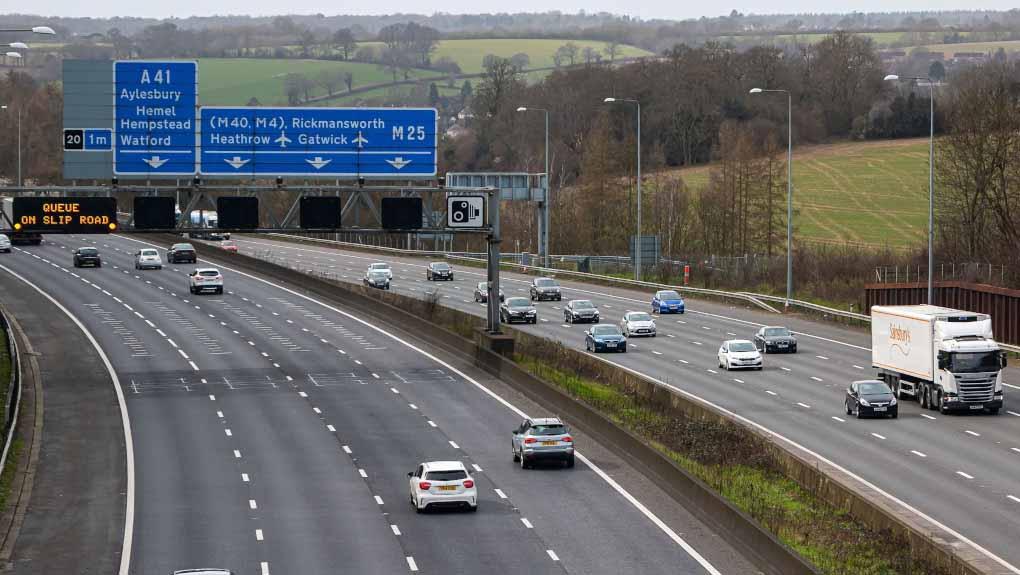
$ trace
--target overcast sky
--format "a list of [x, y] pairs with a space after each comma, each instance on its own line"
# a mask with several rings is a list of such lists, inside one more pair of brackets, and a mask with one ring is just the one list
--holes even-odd
[[[18, 3], [19, 11], [53, 16], [76, 17], [88, 16], [185, 17], [195, 15], [233, 14], [258, 16], [284, 14], [369, 14], [445, 12], [449, 13], [518, 12], [543, 12], [554, 8], [563, 12], [573, 13], [578, 11], [622, 13], [646, 19], [682, 19], [724, 15], [735, 9], [743, 13], [860, 12], [967, 9], [1007, 10], [1016, 6], [1017, 0], [859, 0], [849, 3], [844, 0], [784, 0], [772, 3], [748, 0], [727, 3], [709, 2], [705, 3], [671, 0], [561, 0], [551, 3], [547, 0], [518, 0], [510, 4], [488, 0], [390, 0], [386, 2], [357, 2], [327, 3], [320, 0], [216, 0], [175, 0], [171, 1], [103, 0], [88, 2], [77, 0], [35, 0], [28, 3]], [[16, 3], [7, 3], [7, 10], [13, 9]]]

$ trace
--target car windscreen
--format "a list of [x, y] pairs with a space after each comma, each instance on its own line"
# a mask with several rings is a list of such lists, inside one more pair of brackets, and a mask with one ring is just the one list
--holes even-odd
[[535, 280], [535, 285], [539, 287], [555, 287], [558, 285], [556, 281], [552, 279], [544, 278], [546, 279], [539, 279]]
[[530, 300], [526, 298], [511, 298], [506, 301], [508, 307], [530, 307], [531, 305]]
[[886, 384], [878, 382], [871, 382], [859, 384], [859, 393], [862, 395], [869, 395], [890, 394], [891, 390]]
[[645, 313], [634, 313], [628, 315], [628, 321], [650, 321], [652, 320], [651, 316]]
[[156, 250], [152, 249], [144, 249], [146, 250], [141, 250], [140, 253], [143, 256], [158, 256], [158, 252]]
[[214, 270], [204, 270], [199, 272], [199, 275], [206, 277], [216, 277], [220, 275], [218, 271]]
[[389, 265], [384, 263], [374, 263], [369, 266], [370, 269], [377, 270], [384, 270], [389, 269]]
[[488, 287], [487, 286], [486, 282], [479, 282], [476, 287], [479, 291], [483, 292], [487, 292]]
[[592, 328], [592, 333], [597, 336], [616, 335], [620, 335], [621, 332], [619, 330], [616, 326], [606, 325], [598, 326]]
[[659, 299], [666, 300], [677, 300], [681, 299], [679, 294], [675, 291], [663, 291], [659, 293]]
[[98, 255], [98, 250], [94, 248], [79, 248], [79, 254], [85, 256], [94, 256]]
[[529, 430], [530, 435], [541, 436], [548, 436], [563, 435], [567, 433], [566, 426], [559, 424], [554, 425], [536, 425]]
[[441, 271], [449, 270], [450, 268], [449, 264], [443, 263], [437, 263], [433, 264], [433, 269]]
[[427, 471], [425, 479], [436, 481], [455, 481], [465, 479], [467, 478], [467, 473], [462, 470], [443, 470], [439, 471]]
[[188, 250], [193, 251], [194, 249], [192, 245], [190, 244], [176, 244], [171, 248], [176, 251]]
[[590, 301], [586, 300], [578, 300], [571, 303], [572, 309], [590, 309], [594, 307]]
[[731, 343], [729, 349], [732, 352], [748, 352], [756, 350], [755, 346], [749, 342], [739, 342], [735, 343]]
[[989, 352], [965, 353], [953, 353], [951, 362], [950, 371], [957, 373], [968, 373], [995, 372], [999, 370], [999, 352], [991, 351]]
[[778, 336], [782, 337], [790, 335], [790, 331], [787, 328], [781, 327], [777, 328], [768, 328], [764, 331], [766, 336]]

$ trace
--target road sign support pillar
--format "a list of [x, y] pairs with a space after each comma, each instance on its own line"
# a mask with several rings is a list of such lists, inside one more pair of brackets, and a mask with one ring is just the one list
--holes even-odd
[[489, 222], [491, 231], [487, 238], [488, 250], [487, 278], [488, 284], [487, 311], [487, 331], [492, 334], [500, 334], [499, 301], [499, 270], [501, 234], [499, 216], [499, 208], [500, 200], [498, 192], [492, 191], [488, 195], [489, 209]]

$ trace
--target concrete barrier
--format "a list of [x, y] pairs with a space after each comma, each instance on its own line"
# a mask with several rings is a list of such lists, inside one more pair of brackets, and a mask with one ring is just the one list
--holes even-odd
[[[793, 575], [817, 571], [746, 514], [639, 437], [618, 426], [597, 411], [529, 373], [510, 360], [472, 341], [474, 333], [483, 326], [483, 319], [438, 304], [438, 302], [303, 274], [296, 278], [293, 270], [240, 254], [229, 254], [211, 246], [197, 245], [200, 256], [268, 277], [296, 290], [321, 296], [360, 314], [381, 320], [437, 347], [473, 359], [474, 363], [553, 411], [558, 412], [624, 458], [721, 535], [736, 548], [757, 561], [766, 574]], [[574, 350], [560, 348], [568, 355], [571, 366], [562, 366], [634, 394], [681, 418], [710, 421], [731, 426], [736, 432], [766, 444], [786, 475], [826, 502], [849, 513], [871, 529], [907, 542], [904, 552], [927, 562], [936, 572], [957, 575], [1008, 575], [1011, 571], [928, 520], [895, 503], [852, 476], [815, 457], [781, 443], [767, 433], [744, 424], [705, 403], [676, 393], [659, 383]], [[541, 349], [549, 349], [549, 340], [510, 328], [519, 351], [541, 357]]]

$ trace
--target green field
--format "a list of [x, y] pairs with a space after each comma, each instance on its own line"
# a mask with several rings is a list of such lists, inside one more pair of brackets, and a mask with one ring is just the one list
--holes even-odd
[[[875, 247], [904, 248], [923, 244], [927, 220], [928, 139], [913, 139], [814, 146], [795, 151], [793, 164], [795, 227], [800, 238], [818, 243], [837, 244], [852, 244]], [[677, 170], [694, 191], [708, 184], [709, 166]]]
[[[388, 71], [374, 64], [320, 60], [264, 59], [199, 59], [200, 101], [203, 105], [245, 105], [251, 97], [256, 97], [262, 105], [287, 105], [287, 98], [284, 87], [284, 77], [291, 73], [300, 73], [314, 81], [318, 75], [324, 71], [339, 73], [350, 71], [353, 75], [353, 87], [392, 81], [392, 76]], [[435, 72], [413, 69], [412, 76], [432, 76]], [[319, 85], [310, 92], [313, 97], [326, 94], [326, 90]], [[337, 91], [343, 91], [346, 87], [340, 86]]]
[[[557, 49], [571, 40], [553, 39], [465, 39], [463, 40], [441, 40], [432, 57], [433, 61], [443, 57], [448, 57], [457, 62], [464, 74], [480, 73], [484, 70], [482, 64], [485, 56], [490, 54], [507, 58], [519, 53], [526, 53], [530, 59], [529, 68], [553, 67], [553, 55]], [[607, 44], [600, 41], [572, 40], [582, 50], [586, 47], [591, 47], [599, 51], [604, 59], [608, 59], [604, 51]], [[653, 55], [651, 53], [633, 46], [620, 46], [621, 53], [619, 57], [636, 57]], [[361, 42], [358, 46], [374, 46], [377, 50], [383, 46], [378, 42]], [[583, 57], [578, 53], [578, 64]]]
[[[768, 34], [756, 35], [720, 36], [715, 39], [725, 42], [741, 43], [752, 41], [763, 44], [773, 43], [778, 44], [815, 44], [831, 34], [823, 33], [804, 33], [800, 34]], [[879, 46], [886, 46], [893, 43], [906, 41], [910, 34], [902, 32], [859, 32], [858, 35], [869, 37]]]
[[924, 46], [931, 52], [942, 52], [946, 58], [951, 58], [955, 52], [973, 52], [992, 53], [997, 52], [1000, 47], [1007, 52], [1013, 52], [1020, 51], [1020, 41], [1003, 41], [973, 42], [950, 44], [938, 44]]
[[[384, 105], [399, 103], [404, 106], [413, 90], [412, 86], [403, 85], [399, 86], [378, 88], [313, 104], [317, 106], [342, 106], [357, 105], [366, 102], [379, 102], [383, 101]], [[436, 82], [441, 96], [454, 96], [460, 94], [460, 83], [454, 88], [448, 88], [445, 83]], [[424, 102], [418, 102], [413, 105], [428, 105]], [[393, 95], [399, 95], [396, 99]]]

